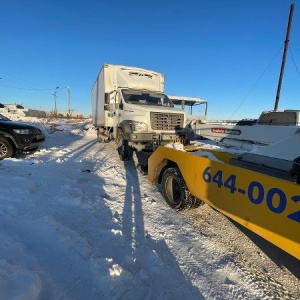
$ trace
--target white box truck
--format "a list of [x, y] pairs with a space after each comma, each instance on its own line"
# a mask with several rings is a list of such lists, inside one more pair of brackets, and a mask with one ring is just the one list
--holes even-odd
[[176, 109], [166, 94], [164, 94], [164, 75], [153, 71], [134, 67], [108, 64], [104, 64], [101, 69], [94, 84], [91, 92], [92, 104], [92, 116], [93, 124], [97, 130], [97, 135], [99, 142], [109, 141], [115, 139], [119, 155], [121, 160], [127, 160], [132, 159], [133, 151], [147, 150], [151, 151], [161, 144], [168, 143], [171, 141], [180, 140], [186, 143], [192, 138], [192, 131], [190, 127], [186, 125], [186, 113], [180, 109]]

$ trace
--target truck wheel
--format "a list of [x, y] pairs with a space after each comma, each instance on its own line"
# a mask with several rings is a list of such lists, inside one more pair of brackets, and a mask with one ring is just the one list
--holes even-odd
[[121, 129], [118, 129], [117, 133], [117, 137], [116, 141], [118, 153], [120, 158], [122, 161], [131, 160], [133, 156], [133, 152], [132, 148], [128, 145], [128, 141], [124, 139], [123, 132]]
[[169, 206], [173, 208], [178, 210], [187, 208], [197, 207], [203, 202], [190, 194], [182, 177], [178, 169], [176, 168], [169, 168], [164, 171], [162, 178], [162, 193], [165, 200]]
[[99, 143], [105, 143], [109, 142], [109, 138], [104, 138], [103, 135], [102, 136], [99, 132], [99, 130], [97, 130], [97, 139]]
[[15, 155], [15, 149], [11, 143], [10, 142], [10, 141], [5, 138], [0, 137], [0, 159], [2, 159], [12, 157]]
[[102, 144], [103, 140], [99, 132], [99, 130], [97, 130], [97, 139], [100, 144], [101, 142]]

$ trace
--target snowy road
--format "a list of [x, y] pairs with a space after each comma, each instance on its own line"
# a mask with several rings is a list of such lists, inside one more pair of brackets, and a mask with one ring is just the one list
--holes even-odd
[[[196, 209], [176, 212], [166, 205], [157, 186], [152, 186], [145, 177], [136, 170], [136, 161], [120, 162], [114, 144], [97, 144], [95, 131], [87, 124], [60, 124], [54, 128], [61, 130], [48, 133], [46, 143], [32, 156], [4, 160], [0, 162], [0, 214], [1, 218], [0, 229], [0, 289], [1, 299], [286, 299], [300, 299], [300, 264], [297, 260], [226, 218], [205, 204]], [[39, 124], [49, 132], [50, 124]]]

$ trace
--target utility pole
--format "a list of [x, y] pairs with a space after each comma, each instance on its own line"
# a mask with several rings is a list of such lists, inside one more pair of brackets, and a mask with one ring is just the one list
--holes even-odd
[[67, 88], [67, 92], [68, 106], [68, 112], [69, 118], [71, 116], [70, 101], [70, 90], [69, 86], [65, 87]]
[[57, 115], [57, 111], [56, 100], [56, 92], [55, 90], [53, 94], [54, 98], [54, 115]]
[[67, 91], [67, 101], [68, 109], [68, 113], [69, 117], [71, 115], [70, 100], [70, 90], [69, 86], [65, 86], [67, 87], [56, 87], [56, 89], [53, 95], [54, 95], [55, 109], [55, 114], [57, 114], [56, 101], [56, 93], [58, 89], [60, 89], [65, 88]]
[[56, 117], [57, 113], [57, 108], [56, 99], [57, 95], [56, 97], [57, 89], [60, 87], [56, 87], [56, 89], [53, 94], [54, 98], [54, 114]]
[[282, 81], [285, 65], [286, 58], [289, 41], [289, 39], [291, 28], [292, 21], [294, 8], [295, 4], [291, 4], [290, 9], [289, 17], [286, 35], [285, 44], [282, 60], [278, 85], [277, 90], [275, 103], [274, 107], [274, 111], [277, 111], [278, 105], [279, 100], [280, 96]]

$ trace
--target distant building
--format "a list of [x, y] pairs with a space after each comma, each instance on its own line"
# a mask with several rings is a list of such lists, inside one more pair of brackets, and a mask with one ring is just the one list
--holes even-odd
[[25, 116], [42, 118], [47, 116], [45, 111], [38, 110], [26, 109], [20, 104], [4, 104], [0, 103], [0, 112], [2, 111], [3, 113], [7, 112], [10, 113], [21, 114]]
[[29, 110], [24, 111], [25, 116], [31, 117], [44, 118], [47, 116], [47, 115], [45, 111], [37, 110], [27, 109]]

